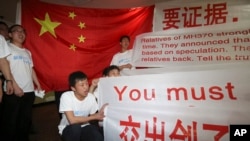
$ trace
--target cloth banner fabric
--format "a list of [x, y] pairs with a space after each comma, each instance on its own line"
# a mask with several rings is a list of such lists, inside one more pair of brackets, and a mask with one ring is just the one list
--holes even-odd
[[194, 28], [163, 31], [147, 33], [137, 36], [134, 44], [133, 61], [136, 66], [145, 67], [160, 67], [183, 66], [203, 65], [216, 64], [232, 63], [243, 62], [250, 62], [250, 21], [246, 21], [235, 24], [231, 23], [224, 25], [216, 25], [204, 27], [198, 27]]
[[35, 69], [43, 89], [47, 91], [57, 91], [66, 90], [69, 88], [67, 79], [69, 74], [74, 71], [80, 70], [86, 73], [90, 80], [96, 77], [100, 77], [104, 68], [108, 66], [114, 54], [120, 51], [120, 47], [119, 40], [121, 35], [129, 35], [131, 39], [131, 46], [128, 48], [132, 48], [135, 37], [139, 34], [152, 31], [152, 23], [154, 6], [142, 7], [127, 9], [93, 9], [58, 5], [42, 2], [38, 0], [21, 0], [21, 23], [27, 31], [27, 36], [25, 46], [31, 51], [34, 62]]
[[206, 27], [214, 25], [233, 23], [237, 26], [238, 22], [248, 21], [250, 18], [249, 10], [250, 8], [250, 0], [208, 0], [204, 1], [198, 0], [190, 0], [186, 1], [180, 0], [171, 0], [169, 1], [165, 1], [160, 3], [156, 3], [155, 7], [155, 11], [153, 23], [153, 30], [154, 32], [158, 31], [162, 31], [173, 30], [184, 28], [202, 27]]
[[[105, 112], [106, 116], [103, 122], [105, 141], [119, 141], [137, 140], [168, 141], [172, 140], [201, 141], [229, 141], [229, 125], [234, 124], [246, 125], [250, 123], [250, 111], [249, 107], [250, 93], [250, 78], [249, 63], [237, 64], [226, 64], [214, 67], [214, 65], [206, 66], [196, 66], [177, 71], [170, 71], [162, 69], [160, 74], [156, 74], [124, 76], [113, 78], [102, 78], [98, 85], [98, 91], [100, 92], [99, 101], [100, 106], [105, 103], [109, 103]], [[142, 72], [145, 70], [133, 70], [132, 73], [138, 71]]]

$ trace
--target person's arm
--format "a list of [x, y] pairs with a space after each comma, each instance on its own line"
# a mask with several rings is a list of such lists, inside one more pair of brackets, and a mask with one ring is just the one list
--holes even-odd
[[100, 111], [87, 117], [79, 116], [74, 116], [74, 115], [73, 111], [65, 111], [65, 114], [70, 124], [82, 124], [90, 122], [88, 121], [97, 120], [103, 120], [104, 116], [105, 118], [104, 113], [104, 111], [105, 107], [109, 104], [104, 104], [100, 110]]
[[6, 89], [7, 87], [6, 92], [8, 94], [12, 94], [14, 92], [13, 83], [12, 85], [13, 81], [13, 77], [11, 73], [9, 63], [7, 59], [6, 58], [5, 56], [4, 58], [0, 58], [0, 69], [2, 72], [6, 80]]
[[0, 77], [0, 104], [2, 101], [3, 94], [2, 87], [2, 79]]
[[124, 65], [118, 66], [120, 70], [123, 70], [125, 68], [131, 69], [132, 67], [132, 65], [130, 64], [126, 64]]
[[42, 90], [39, 82], [35, 71], [33, 67], [32, 69], [32, 77], [33, 81], [35, 84], [38, 90], [38, 91]]
[[24, 92], [23, 91], [16, 82], [14, 78], [12, 80], [14, 91], [14, 93], [15, 95], [20, 97], [24, 95]]
[[91, 84], [89, 88], [89, 91], [92, 95], [97, 87], [99, 80], [99, 78], [94, 78], [96, 79], [93, 79]]

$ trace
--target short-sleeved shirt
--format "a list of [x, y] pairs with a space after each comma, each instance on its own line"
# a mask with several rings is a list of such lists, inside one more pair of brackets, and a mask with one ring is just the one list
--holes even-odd
[[113, 57], [111, 62], [110, 65], [114, 65], [119, 66], [123, 65], [128, 64], [130, 63], [133, 67], [130, 69], [135, 69], [135, 68], [132, 63], [132, 53], [133, 53], [132, 49], [130, 49], [122, 53], [119, 53], [121, 52], [115, 54]]
[[[97, 103], [94, 95], [89, 93], [85, 98], [84, 100], [78, 100], [74, 94], [74, 92], [72, 91], [66, 91], [68, 92], [64, 92], [61, 97], [60, 100], [59, 112], [62, 113], [62, 118], [58, 127], [59, 131], [59, 132], [61, 135], [63, 130], [68, 124], [69, 126], [69, 121], [68, 121], [64, 112], [67, 111], [73, 111], [75, 117], [76, 116], [81, 116], [86, 117], [90, 115], [91, 114], [95, 114], [98, 109], [98, 105]], [[82, 127], [83, 127], [89, 124], [87, 123], [85, 124], [83, 124]]]
[[3, 58], [8, 56], [9, 54], [10, 56], [10, 51], [6, 41], [4, 37], [1, 35], [0, 36], [0, 58]]
[[15, 80], [20, 88], [25, 92], [33, 92], [34, 90], [34, 85], [32, 76], [33, 68], [33, 62], [32, 58], [31, 53], [28, 49], [24, 48], [21, 48], [15, 45], [16, 44], [9, 43], [8, 46], [10, 50], [11, 54], [8, 56], [7, 57], [8, 62], [9, 60], [10, 68], [11, 72]]

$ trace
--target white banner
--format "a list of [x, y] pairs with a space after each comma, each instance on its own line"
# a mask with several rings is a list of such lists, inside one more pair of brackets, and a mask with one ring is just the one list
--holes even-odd
[[[249, 63], [237, 65], [224, 65], [215, 67], [213, 66], [193, 67], [193, 69], [188, 69], [184, 71], [172, 71], [159, 74], [138, 75], [130, 76], [123, 76], [115, 78], [102, 78], [99, 83], [98, 90], [100, 93], [99, 104], [109, 103], [104, 122], [104, 129], [105, 141], [168, 141], [172, 140], [195, 141], [229, 141], [229, 124], [250, 124], [250, 111], [249, 107], [250, 99], [250, 78]], [[136, 71], [144, 71], [142, 70], [133, 70]]]
[[214, 64], [234, 63], [241, 62], [250, 62], [250, 21], [246, 22], [238, 23], [238, 25], [231, 24], [223, 25], [217, 25], [206, 27], [201, 27], [186, 29], [173, 30], [157, 32], [148, 33], [137, 36], [134, 45], [133, 59], [133, 63], [138, 67], [160, 67], [183, 66], [203, 65]]
[[158, 3], [155, 5], [155, 9], [153, 25], [153, 31], [172, 30], [184, 28], [203, 27], [214, 25], [223, 24], [234, 23], [235, 26], [241, 26], [237, 23], [245, 21], [250, 19], [250, 1], [248, 0], [205, 0], [207, 1], [201, 0], [190, 0], [186, 1], [180, 0], [169, 0], [164, 2]]

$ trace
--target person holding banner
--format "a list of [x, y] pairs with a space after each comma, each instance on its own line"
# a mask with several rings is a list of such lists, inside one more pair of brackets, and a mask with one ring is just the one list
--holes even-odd
[[130, 44], [130, 37], [128, 35], [124, 35], [120, 37], [120, 39], [121, 51], [117, 53], [114, 55], [110, 64], [111, 65], [117, 65], [121, 71], [126, 70], [128, 70], [135, 69], [135, 68], [132, 63], [132, 53], [133, 53], [132, 49], [128, 49], [128, 48]]
[[[113, 65], [106, 67], [103, 71], [103, 77], [119, 77], [120, 75], [120, 71], [119, 67], [115, 65]], [[89, 92], [95, 96], [97, 103], [99, 100], [99, 93], [97, 87], [98, 87], [98, 83], [100, 78], [97, 78], [92, 80], [92, 84], [90, 86]], [[99, 127], [100, 132], [103, 134], [103, 122], [101, 121], [97, 122], [94, 122], [94, 124], [98, 127]]]
[[68, 79], [71, 90], [63, 93], [60, 99], [59, 112], [62, 113], [62, 118], [58, 127], [59, 131], [63, 141], [103, 141], [104, 139], [101, 133], [98, 128], [94, 125], [90, 124], [91, 121], [98, 120], [103, 120], [104, 116], [104, 110], [107, 105], [108, 104], [104, 104], [98, 112], [98, 105], [94, 96], [89, 93], [89, 86], [87, 76], [86, 74], [80, 71], [75, 71], [70, 74]]
[[[118, 66], [114, 65], [113, 65], [106, 67], [103, 71], [103, 77], [117, 77], [121, 76], [120, 74], [120, 70]], [[93, 94], [94, 94], [95, 98], [96, 96], [96, 98], [98, 102], [99, 93], [98, 93], [96, 88], [97, 88], [99, 80], [99, 78], [94, 79], [92, 80], [92, 84], [90, 86], [89, 92]]]

